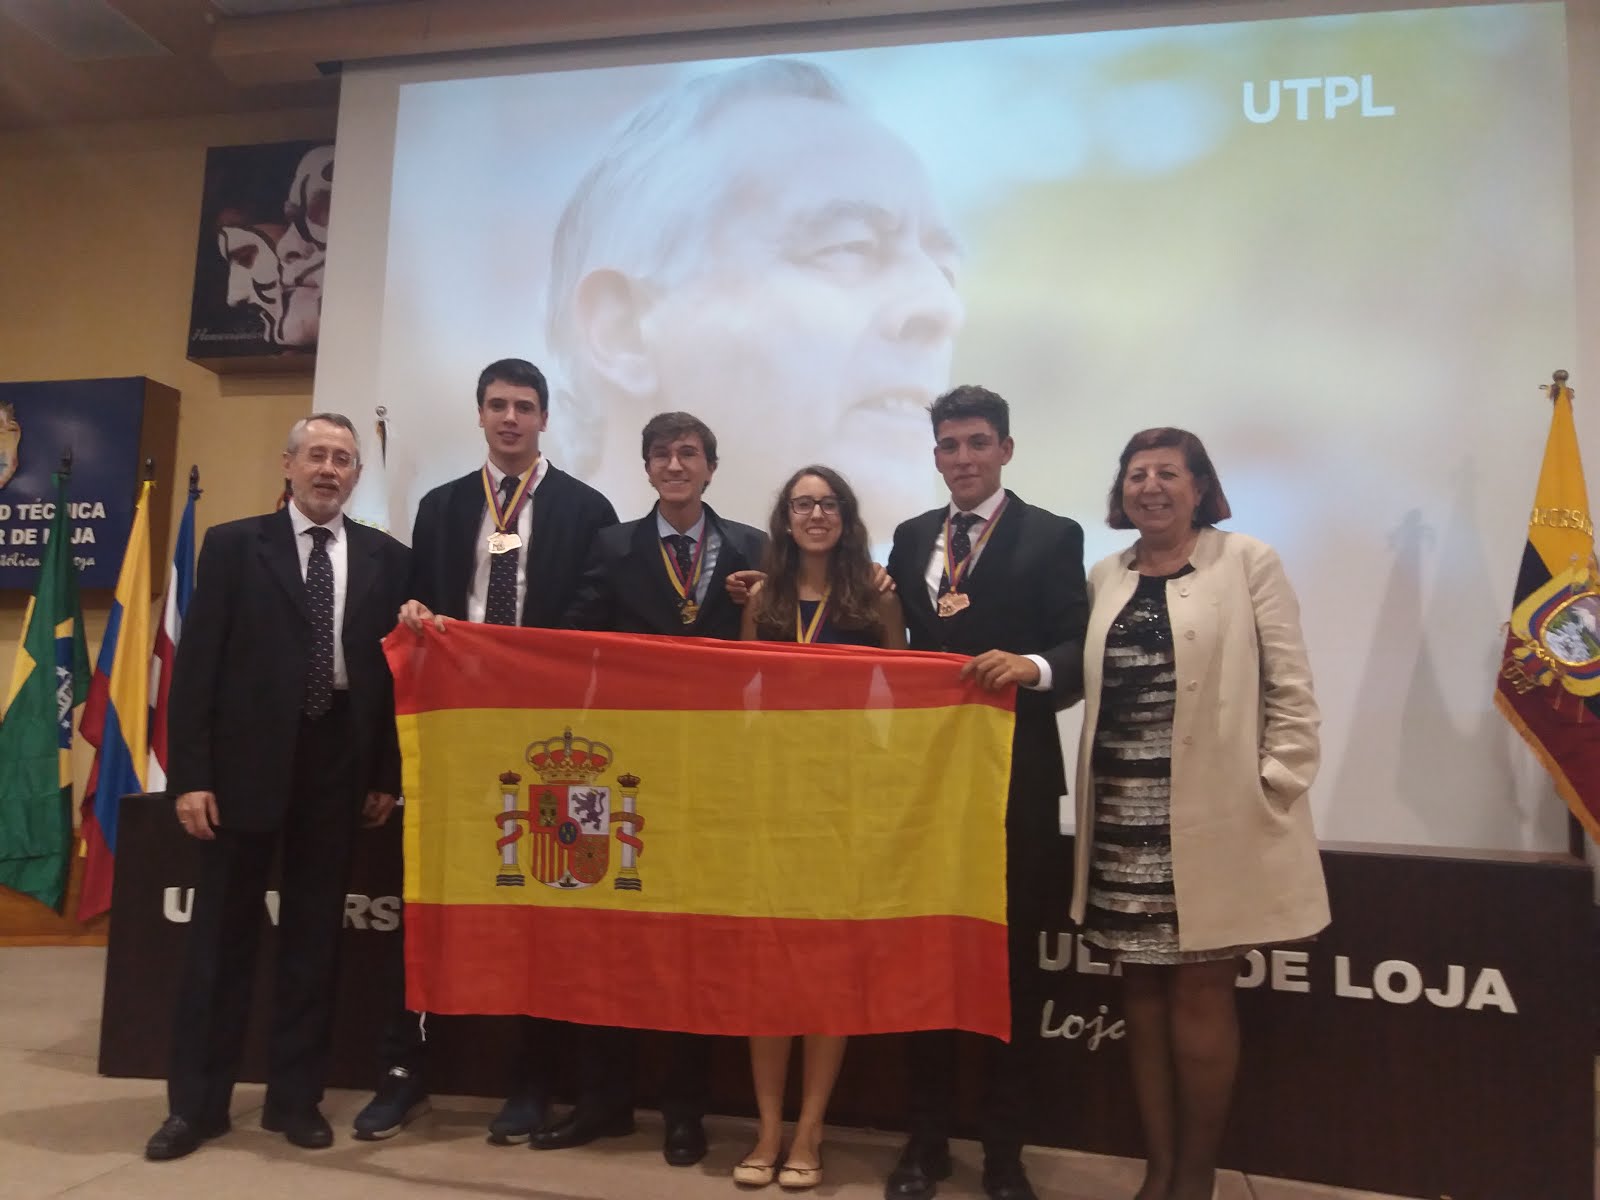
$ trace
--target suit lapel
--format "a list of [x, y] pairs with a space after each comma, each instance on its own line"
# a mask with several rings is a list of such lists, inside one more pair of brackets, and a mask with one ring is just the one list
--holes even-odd
[[719, 539], [719, 548], [716, 563], [705, 592], [705, 601], [700, 607], [699, 614], [691, 632], [697, 631], [702, 623], [708, 623], [724, 605], [731, 606], [733, 602], [726, 594], [726, 578], [736, 570], [759, 567], [760, 563], [748, 562], [741, 546], [736, 543], [729, 530], [710, 506], [706, 505], [706, 535], [714, 528]]
[[620, 590], [626, 589], [640, 598], [641, 606], [660, 632], [668, 634], [682, 633], [684, 629], [680, 616], [679, 597], [669, 581], [661, 552], [662, 543], [657, 532], [657, 509], [654, 505], [650, 512], [637, 523], [633, 533]]
[[475, 570], [476, 547], [485, 504], [480, 471], [456, 481], [449, 498], [446, 529], [442, 550], [448, 561], [443, 577], [449, 589], [443, 611], [466, 616], [468, 595]]
[[925, 581], [928, 564], [932, 556], [947, 509], [936, 509], [917, 518], [912, 530], [910, 565], [915, 569], [915, 583], [909, 585], [910, 595], [901, 595], [902, 603], [909, 615], [913, 610], [920, 620], [937, 630], [939, 621]]
[[972, 597], [975, 605], [980, 600], [1007, 588], [1011, 574], [1010, 566], [1016, 554], [1021, 535], [1025, 505], [1012, 493], [1007, 491], [1008, 500], [978, 558], [969, 570], [962, 589]]
[[302, 618], [308, 622], [311, 618], [291, 520], [286, 509], [265, 518], [261, 527], [258, 552], [268, 573], [284, 591]]
[[381, 542], [366, 529], [346, 517], [343, 528], [348, 539], [346, 562], [347, 571], [343, 629], [347, 637], [352, 629], [351, 615], [358, 611], [377, 575], [377, 557]]
[[566, 485], [567, 475], [551, 465], [529, 501], [533, 507], [530, 535], [531, 545], [523, 548], [523, 567], [526, 584], [526, 591], [520, 623], [528, 625], [537, 611], [536, 607], [541, 581], [553, 577], [561, 526], [565, 517]]

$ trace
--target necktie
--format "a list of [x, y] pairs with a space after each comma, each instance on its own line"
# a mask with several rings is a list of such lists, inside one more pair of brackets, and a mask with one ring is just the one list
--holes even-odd
[[693, 550], [695, 541], [691, 536], [680, 534], [665, 535], [664, 540], [674, 555], [681, 579], [687, 586], [693, 567]]
[[[951, 518], [950, 559], [953, 566], [958, 568], [970, 556], [972, 549], [970, 534], [972, 527], [982, 519], [977, 514], [968, 512], [958, 512]], [[950, 583], [948, 571], [942, 576], [939, 592], [941, 596], [950, 590]]]
[[973, 526], [982, 519], [976, 514], [968, 512], [959, 512], [952, 517], [951, 555], [953, 563], [958, 566], [970, 556], [972, 550], [970, 532]]
[[[489, 585], [486, 599], [485, 622], [490, 624], [515, 625], [519, 622], [516, 601], [518, 573], [520, 568], [520, 548], [490, 555]], [[502, 478], [499, 487], [503, 505], [508, 505], [520, 481], [518, 476], [508, 475]]]
[[332, 564], [326, 547], [331, 533], [326, 527], [314, 526], [306, 531], [313, 540], [307, 563], [306, 588], [312, 623], [312, 643], [303, 709], [306, 716], [317, 719], [327, 713], [331, 704], [334, 685], [334, 584]]

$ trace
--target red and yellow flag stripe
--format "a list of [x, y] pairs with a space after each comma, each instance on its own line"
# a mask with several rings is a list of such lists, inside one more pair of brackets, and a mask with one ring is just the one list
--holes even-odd
[[[1014, 696], [984, 692], [958, 679], [960, 659], [947, 655], [490, 627], [454, 622], [442, 633], [397, 631], [388, 639], [405, 765], [408, 989], [412, 1006], [438, 1012], [527, 1013], [583, 1022], [730, 1034], [882, 1032], [961, 1027], [1004, 1037], [1009, 1027], [1006, 962], [1004, 821]], [[546, 863], [554, 842], [567, 850], [566, 869]]]

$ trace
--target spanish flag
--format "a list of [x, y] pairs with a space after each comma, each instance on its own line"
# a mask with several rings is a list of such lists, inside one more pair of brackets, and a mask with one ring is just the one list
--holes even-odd
[[385, 644], [394, 675], [405, 790], [405, 915], [409, 1005], [440, 1013], [527, 1014], [592, 1024], [736, 1035], [861, 1034], [956, 1027], [1002, 1038], [1009, 1036], [1004, 831], [1015, 694], [986, 692], [958, 678], [959, 657], [937, 654], [510, 628], [454, 622], [442, 633], [395, 630]]
[[1600, 838], [1600, 571], [1595, 562], [1592, 524], [1573, 418], [1571, 390], [1559, 382], [1552, 386], [1553, 416], [1535, 496], [1497, 684], [1495, 704], [1528, 743], [1553, 778], [1557, 790], [1592, 838]]

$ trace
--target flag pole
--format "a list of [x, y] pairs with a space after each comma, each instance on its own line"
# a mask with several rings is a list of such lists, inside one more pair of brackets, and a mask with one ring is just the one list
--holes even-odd
[[[1582, 824], [1574, 814], [1569, 810], [1567, 817], [1568, 853], [1583, 862], [1587, 857], [1588, 837]], [[1552, 374], [1552, 383], [1542, 387], [1551, 403], [1555, 403], [1570, 377], [1566, 369], [1556, 369]], [[1568, 389], [1569, 397], [1575, 395]]]

